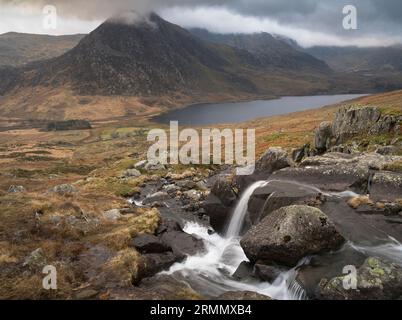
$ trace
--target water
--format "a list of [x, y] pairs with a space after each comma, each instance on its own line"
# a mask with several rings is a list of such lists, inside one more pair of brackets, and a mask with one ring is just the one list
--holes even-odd
[[174, 111], [155, 117], [156, 122], [167, 123], [171, 121], [178, 121], [183, 125], [207, 125], [227, 123], [237, 123], [258, 118], [278, 115], [318, 108], [337, 103], [358, 98], [365, 95], [355, 95], [350, 94], [346, 95], [305, 96], [295, 97], [283, 97], [279, 99], [269, 100], [263, 100], [247, 102], [208, 104], [202, 104], [192, 105], [188, 107]]
[[[209, 298], [216, 297], [228, 291], [250, 291], [262, 294], [278, 300], [298, 300], [307, 299], [306, 292], [296, 280], [297, 270], [301, 265], [308, 264], [311, 257], [304, 257], [296, 267], [280, 274], [273, 283], [261, 282], [254, 279], [239, 281], [232, 277], [241, 263], [248, 260], [240, 245], [240, 235], [247, 213], [249, 199], [258, 188], [268, 185], [271, 181], [259, 181], [250, 186], [243, 194], [236, 207], [231, 218], [226, 234], [222, 236], [216, 233], [211, 235], [206, 227], [194, 222], [187, 222], [183, 230], [202, 239], [205, 243], [206, 251], [197, 255], [187, 257], [184, 262], [174, 264], [169, 270], [164, 273], [185, 281], [197, 292]], [[363, 253], [367, 256], [381, 257], [402, 265], [402, 244], [391, 238], [381, 246], [363, 246], [349, 242], [345, 245], [351, 245], [355, 250]], [[346, 191], [345, 192], [328, 194], [329, 196], [345, 198], [356, 196], [354, 192]], [[313, 186], [296, 183], [307, 188], [321, 191]]]

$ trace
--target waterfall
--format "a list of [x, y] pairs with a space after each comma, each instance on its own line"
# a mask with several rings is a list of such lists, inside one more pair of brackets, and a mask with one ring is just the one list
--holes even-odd
[[227, 229], [226, 236], [229, 237], [236, 237], [240, 235], [248, 209], [248, 203], [250, 198], [257, 189], [265, 186], [270, 183], [266, 181], [258, 181], [253, 184], [249, 187], [247, 189], [242, 196], [233, 213], [231, 220]]

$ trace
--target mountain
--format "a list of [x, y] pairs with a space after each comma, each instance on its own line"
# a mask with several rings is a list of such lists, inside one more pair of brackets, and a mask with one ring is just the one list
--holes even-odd
[[204, 29], [196, 29], [189, 29], [195, 35], [204, 40], [227, 45], [251, 52], [259, 61], [260, 65], [270, 65], [281, 69], [294, 70], [306, 70], [330, 73], [331, 70], [326, 63], [314, 57], [309, 54], [295, 49], [292, 45], [280, 38], [264, 32], [249, 34], [220, 34], [212, 33]]
[[383, 80], [371, 82], [359, 77], [346, 77], [342, 74], [336, 74], [323, 62], [304, 52], [295, 49], [289, 44], [266, 33], [251, 35], [196, 35], [153, 14], [145, 16], [130, 13], [109, 19], [88, 35], [82, 38], [75, 47], [58, 57], [29, 63], [18, 67], [0, 66], [0, 117], [39, 120], [85, 119], [92, 120], [103, 120], [133, 116], [147, 116], [165, 111], [170, 108], [196, 103], [270, 98], [274, 96], [337, 93], [368, 93], [375, 89], [384, 89]]
[[335, 70], [343, 72], [377, 73], [398, 73], [402, 72], [402, 48], [397, 46], [393, 47], [373, 47], [369, 48], [347, 47], [314, 47], [304, 50], [308, 53], [316, 57], [325, 61], [329, 66]]
[[85, 36], [81, 34], [61, 36], [56, 36], [42, 35], [18, 33], [14, 32], [10, 32], [0, 35], [0, 66], [19, 66], [34, 61], [47, 59], [59, 56], [77, 45], [80, 40]]

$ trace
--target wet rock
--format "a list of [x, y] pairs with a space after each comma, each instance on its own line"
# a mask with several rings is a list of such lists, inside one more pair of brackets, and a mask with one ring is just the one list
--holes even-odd
[[268, 176], [270, 174], [278, 170], [291, 166], [291, 163], [288, 157], [288, 153], [284, 149], [280, 148], [269, 148], [265, 154], [257, 161], [256, 166], [256, 174], [261, 173]]
[[160, 240], [163, 245], [172, 249], [173, 253], [177, 256], [183, 258], [189, 256], [195, 255], [203, 252], [205, 248], [203, 241], [192, 236], [182, 231], [176, 231], [166, 231], [160, 235]]
[[111, 221], [116, 221], [122, 217], [122, 216], [119, 209], [111, 209], [113, 210], [105, 211], [103, 214], [104, 219]]
[[180, 261], [180, 258], [172, 252], [166, 252], [162, 253], [145, 254], [142, 256], [143, 260], [143, 265], [141, 274], [141, 278], [145, 278], [153, 276], [158, 273], [168, 269], [175, 263]]
[[25, 188], [23, 186], [19, 186], [11, 185], [8, 190], [9, 193], [22, 193], [26, 192]]
[[280, 209], [272, 213], [262, 220], [259, 224], [248, 231], [241, 241], [241, 245], [246, 255], [252, 262], [263, 261], [289, 266], [295, 266], [304, 256], [337, 249], [344, 243], [344, 238], [339, 234], [334, 225], [322, 211], [316, 208], [307, 206], [288, 206]]
[[174, 184], [171, 184], [163, 186], [163, 190], [168, 193], [168, 194], [172, 196], [173, 195], [175, 195], [179, 190], [180, 192], [180, 187]]
[[149, 195], [144, 199], [143, 204], [146, 205], [151, 204], [157, 202], [165, 201], [169, 199], [170, 199], [170, 197], [168, 193], [163, 191], [161, 191], [153, 194]]
[[198, 202], [202, 200], [204, 196], [202, 192], [195, 190], [184, 191], [183, 196], [184, 198], [193, 202]]
[[126, 170], [123, 174], [123, 177], [130, 178], [137, 177], [141, 176], [141, 172], [136, 169], [130, 169]]
[[147, 234], [141, 234], [136, 237], [132, 240], [132, 244], [139, 252], [143, 254], [152, 253], [162, 253], [166, 252], [170, 250], [170, 247], [167, 246], [161, 242], [159, 238], [153, 235]]
[[288, 269], [281, 266], [265, 264], [264, 262], [260, 262], [256, 261], [258, 262], [254, 265], [254, 276], [266, 282], [272, 283], [278, 278], [280, 274], [286, 271], [288, 271]]
[[320, 299], [333, 300], [384, 300], [399, 299], [402, 295], [402, 269], [399, 265], [373, 257], [369, 257], [357, 271], [357, 289], [350, 289], [348, 290], [344, 288], [344, 281], [346, 276], [341, 276], [330, 279], [332, 280], [323, 279], [320, 283], [318, 291], [318, 296]]
[[282, 207], [298, 204], [306, 204], [308, 205], [319, 204], [323, 201], [325, 201], [319, 190], [295, 183], [286, 181], [271, 181], [265, 186], [257, 189], [250, 198], [248, 205], [248, 218], [253, 226], [255, 225], [272, 212]]
[[195, 181], [189, 180], [179, 180], [181, 181], [176, 181], [176, 185], [183, 191], [194, 189], [197, 187], [197, 183]]
[[234, 301], [247, 300], [251, 301], [254, 300], [271, 300], [273, 299], [269, 297], [255, 292], [245, 291], [229, 291], [231, 292], [227, 292], [216, 298], [216, 300]]
[[205, 210], [205, 214], [209, 216], [211, 225], [216, 231], [220, 232], [224, 230], [227, 222], [230, 217], [231, 212], [233, 207], [238, 199], [238, 197], [232, 182], [231, 178], [228, 176], [220, 176], [215, 182], [211, 190], [211, 192], [207, 197], [203, 205], [203, 209]]
[[332, 143], [331, 140], [333, 136], [332, 126], [332, 122], [324, 122], [320, 124], [315, 133], [315, 147], [319, 153], [323, 153], [330, 148]]
[[232, 276], [234, 279], [239, 280], [243, 280], [249, 278], [253, 276], [253, 266], [250, 262], [244, 261], [239, 265], [239, 266], [235, 272]]
[[394, 201], [398, 199], [402, 199], [402, 174], [394, 172], [378, 172], [374, 174], [374, 175], [371, 181], [370, 188], [370, 197], [375, 201]]
[[56, 193], [60, 195], [63, 195], [72, 194], [76, 192], [76, 190], [72, 185], [68, 184], [62, 184], [64, 185], [55, 186], [52, 190], [52, 192]]
[[34, 269], [42, 267], [46, 265], [46, 258], [42, 249], [40, 247], [29, 254], [29, 256], [27, 256], [23, 264], [24, 267], [28, 267], [32, 269]]

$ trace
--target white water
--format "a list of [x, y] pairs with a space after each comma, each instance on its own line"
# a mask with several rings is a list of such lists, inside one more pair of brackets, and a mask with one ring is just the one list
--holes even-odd
[[[273, 181], [258, 181], [248, 188], [244, 193], [234, 211], [225, 236], [208, 233], [208, 228], [194, 222], [188, 222], [183, 230], [202, 239], [205, 243], [206, 251], [197, 255], [188, 257], [184, 262], [175, 264], [165, 273], [186, 281], [194, 290], [208, 297], [216, 297], [228, 291], [250, 291], [259, 293], [278, 300], [301, 300], [307, 298], [305, 291], [296, 280], [298, 266], [310, 263], [308, 258], [303, 259], [296, 267], [279, 275], [273, 283], [261, 282], [252, 279], [240, 281], [235, 280], [232, 276], [243, 261], [248, 261], [240, 245], [240, 234], [247, 212], [249, 199], [256, 190], [267, 185]], [[402, 245], [394, 239], [390, 239], [390, 242], [380, 246], [372, 247], [366, 247], [355, 244], [349, 244], [356, 250], [362, 252], [368, 256], [382, 257], [402, 265]], [[352, 197], [358, 195], [350, 191], [335, 193], [327, 193], [326, 195], [344, 198]], [[315, 187], [296, 183], [301, 186], [324, 193]]]
[[248, 202], [255, 190], [268, 184], [270, 182], [262, 181], [258, 181], [248, 188], [241, 198], [234, 212], [225, 237], [215, 234], [210, 235], [207, 228], [199, 224], [192, 222], [188, 222], [183, 230], [200, 238], [204, 241], [206, 248], [206, 252], [195, 256], [190, 256], [182, 263], [174, 264], [165, 274], [174, 275], [184, 279], [197, 291], [213, 297], [228, 291], [248, 291], [257, 292], [279, 300], [297, 300], [304, 299], [305, 295], [304, 291], [295, 280], [296, 276], [296, 268], [290, 270], [281, 274], [273, 283], [261, 282], [255, 280], [237, 281], [231, 277], [243, 261], [248, 261], [240, 245], [240, 232], [246, 216]]

